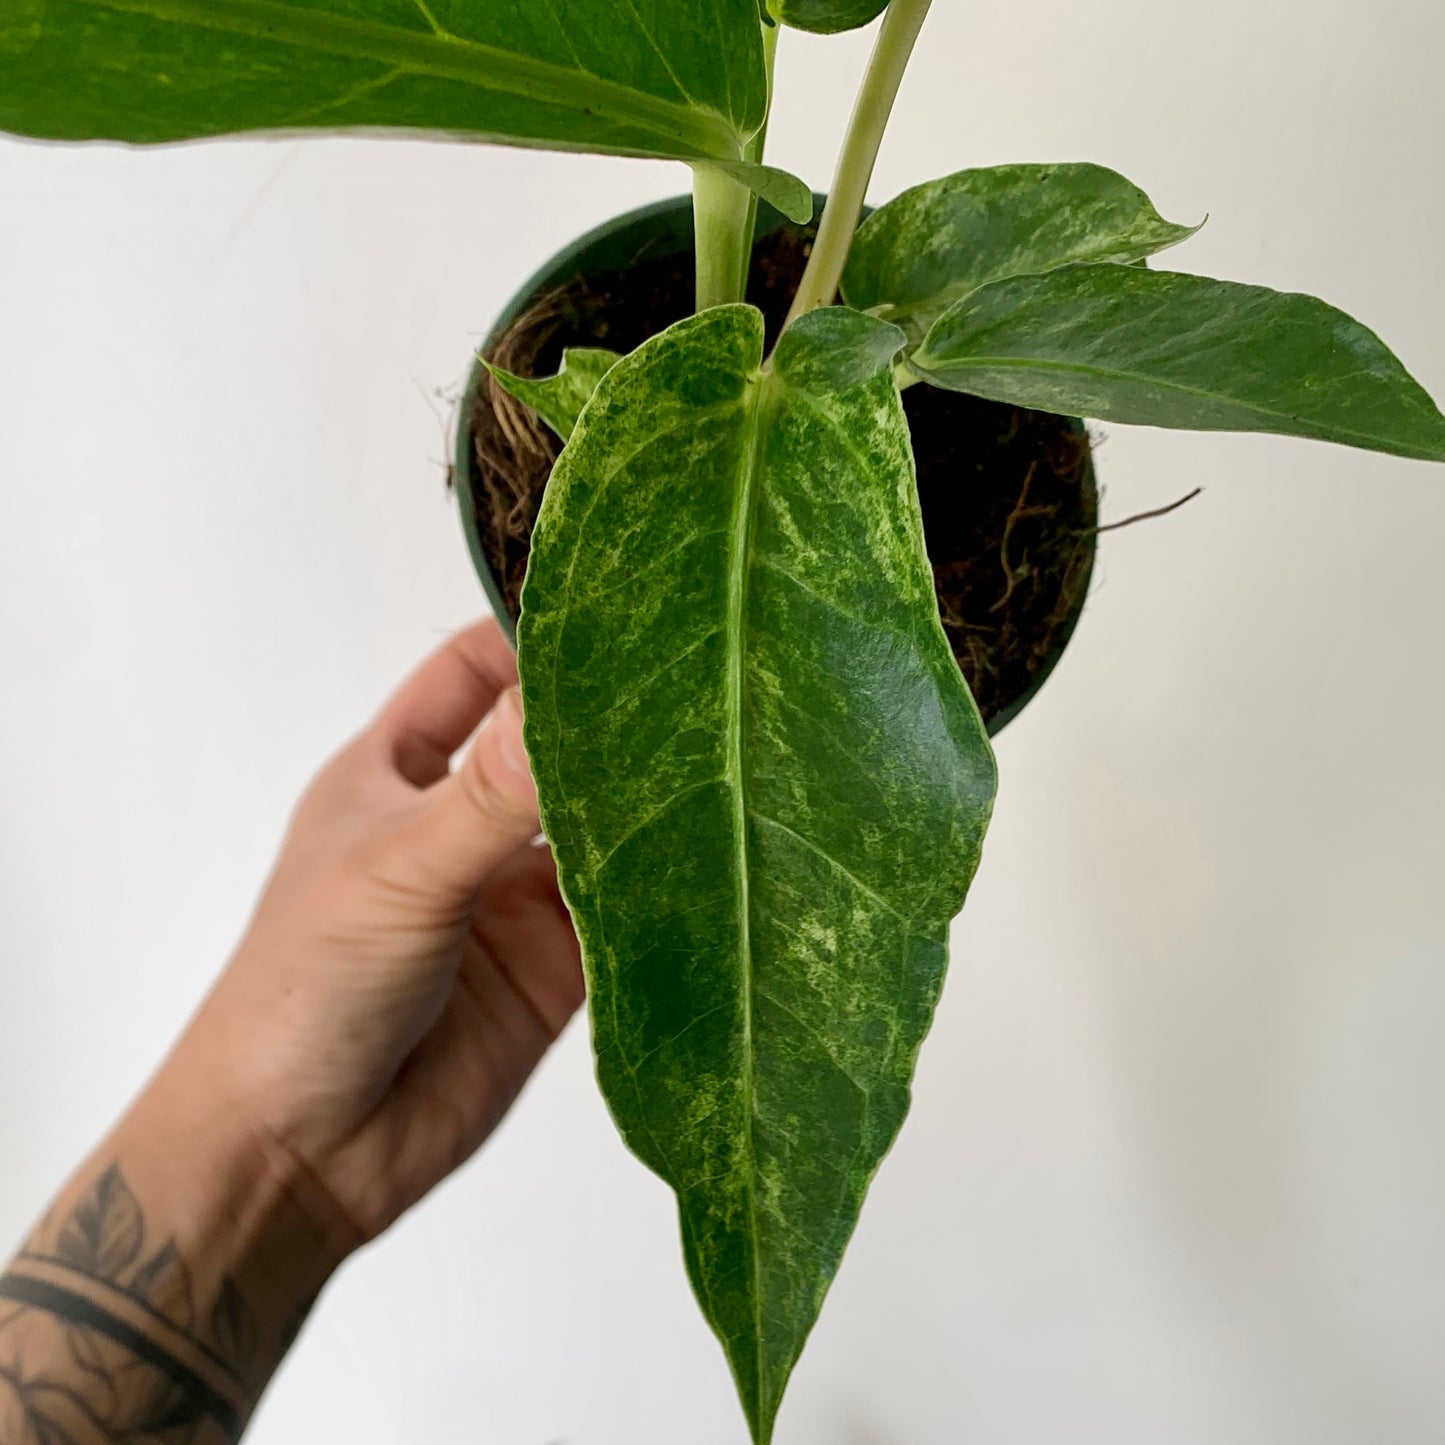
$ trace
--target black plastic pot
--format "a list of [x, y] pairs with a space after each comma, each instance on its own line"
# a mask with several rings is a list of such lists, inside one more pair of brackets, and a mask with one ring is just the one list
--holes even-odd
[[[488, 355], [517, 319], [544, 297], [578, 280], [622, 271], [645, 256], [666, 256], [692, 251], [694, 236], [691, 198], [683, 196], [654, 203], [617, 217], [585, 234], [551, 258], [519, 288], [492, 327], [480, 351]], [[483, 546], [475, 502], [475, 454], [470, 423], [477, 394], [487, 375], [479, 360], [473, 365], [460, 409], [455, 448], [453, 477], [463, 531], [475, 569], [494, 613], [510, 637], [515, 637], [515, 623]], [[1036, 671], [1029, 687], [988, 721], [989, 735], [995, 735], [1037, 695], [1072, 638], [1087, 592], [1094, 559], [1093, 536], [1087, 539], [1087, 571], [1059, 638]], [[765, 203], [759, 203], [758, 233], [759, 237], [790, 223]], [[1091, 458], [1086, 459], [1082, 481], [1091, 515], [1097, 505], [1097, 488]], [[1082, 421], [1071, 424], [1080, 435], [1085, 435]]]

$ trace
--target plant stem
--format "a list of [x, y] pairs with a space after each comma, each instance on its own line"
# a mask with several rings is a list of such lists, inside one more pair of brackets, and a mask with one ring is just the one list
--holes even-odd
[[[694, 210], [697, 277], [697, 311], [744, 299], [750, 268], [758, 201], [755, 192], [705, 164], [694, 165]], [[772, 103], [776, 52], [780, 23], [762, 24], [767, 97], [767, 112], [762, 126], [747, 144], [742, 159], [756, 164], [762, 161]]]
[[909, 61], [932, 0], [890, 0], [859, 94], [810, 260], [788, 317], [790, 323], [809, 311], [833, 302], [851, 246], [886, 127]]
[[694, 207], [697, 295], [696, 307], [699, 311], [741, 300], [748, 259], [745, 232], [753, 195], [745, 185], [705, 163], [694, 165]]
[[[768, 129], [771, 118], [775, 81], [776, 53], [782, 23], [775, 20], [763, 26], [763, 40], [766, 78], [767, 110], [763, 125], [749, 143], [745, 151], [745, 159], [754, 163], [761, 163], [764, 157]], [[756, 228], [758, 197], [754, 192], [750, 197], [749, 213], [744, 228], [742, 295], [746, 292]]]

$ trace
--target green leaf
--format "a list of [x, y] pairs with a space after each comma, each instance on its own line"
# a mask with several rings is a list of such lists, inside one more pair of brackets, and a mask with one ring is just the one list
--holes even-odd
[[902, 334], [857, 312], [817, 311], [798, 323], [763, 371], [763, 316], [750, 306], [721, 306], [677, 324], [619, 363], [600, 383], [546, 489], [523, 596], [519, 646], [528, 745], [565, 894], [583, 943], [600, 1083], [629, 1146], [677, 1191], [687, 1266], [703, 1310], [726, 1349], [756, 1441], [767, 1443], [784, 1386], [837, 1268], [872, 1174], [903, 1121], [914, 1064], [944, 976], [948, 927], [973, 875], [992, 800], [995, 771], [983, 727], [943, 635], [924, 547], [906, 422], [890, 370]]
[[561, 369], [556, 376], [541, 379], [523, 378], [482, 359], [491, 375], [505, 391], [534, 410], [549, 427], [565, 442], [570, 438], [578, 417], [604, 375], [621, 359], [618, 353], [600, 348], [569, 348], [564, 351]]
[[898, 327], [869, 318], [845, 307], [825, 307], [809, 312], [792, 325], [780, 340], [773, 362], [777, 371], [797, 392], [825, 399], [833, 392], [851, 392], [890, 371], [906, 339]]
[[0, 129], [52, 139], [112, 139], [145, 144], [248, 131], [401, 131], [565, 149], [735, 163], [764, 122], [767, 100], [762, 41], [755, 0], [572, 0], [562, 6], [525, 0], [59, 0], [0, 0]]
[[888, 0], [774, 0], [772, 11], [776, 18], [789, 26], [818, 33], [837, 33], [861, 27], [871, 22], [887, 7]]
[[1415, 458], [1445, 460], [1445, 421], [1438, 408], [1376, 335], [1318, 298], [1192, 276], [1119, 265], [1080, 265], [1039, 276], [1019, 277], [980, 289], [944, 315], [909, 364], [936, 385], [1022, 406], [1110, 421], [1192, 429], [1276, 432], [1351, 445]]
[[1113, 171], [1091, 164], [1018, 164], [966, 171], [912, 188], [874, 212], [859, 228], [843, 278], [842, 291], [849, 305], [873, 312], [906, 328], [915, 346], [942, 312], [980, 286], [1012, 276], [1041, 273], [1074, 262], [1133, 262], [1187, 239], [1199, 229], [1163, 221], [1143, 191]]
[[731, 176], [796, 224], [806, 224], [813, 219], [814, 197], [810, 187], [800, 178], [786, 171], [759, 163], [711, 161], [704, 164]]

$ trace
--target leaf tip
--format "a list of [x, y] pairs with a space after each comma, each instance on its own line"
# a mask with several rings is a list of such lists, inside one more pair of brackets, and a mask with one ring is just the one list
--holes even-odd
[[807, 225], [812, 221], [814, 213], [814, 199], [810, 188], [800, 178], [790, 175], [786, 177], [788, 184], [780, 190], [774, 204], [785, 217], [796, 224]]

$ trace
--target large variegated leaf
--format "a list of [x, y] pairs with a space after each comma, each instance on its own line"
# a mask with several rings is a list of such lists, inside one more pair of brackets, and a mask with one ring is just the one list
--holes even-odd
[[246, 131], [416, 131], [506, 143], [718, 162], [794, 214], [812, 212], [801, 181], [743, 163], [745, 144], [762, 127], [768, 102], [757, 0], [569, 0], [563, 5], [523, 0], [0, 0], [0, 129], [46, 138], [162, 142]]
[[1308, 296], [1123, 265], [1078, 265], [1039, 276], [1016, 277], [976, 290], [939, 319], [909, 365], [936, 385], [1018, 405], [1117, 422], [1192, 429], [1277, 432], [1425, 459], [1445, 460], [1445, 416], [1374, 333], [1326, 303]]
[[523, 597], [518, 645], [528, 744], [565, 893], [584, 946], [600, 1082], [628, 1144], [677, 1191], [687, 1264], [702, 1307], [726, 1349], [756, 1441], [767, 1442], [784, 1386], [841, 1258], [871, 1176], [905, 1116], [914, 1062], [944, 976], [947, 932], [973, 874], [994, 791], [994, 769], [983, 727], [943, 636], [923, 544], [907, 427], [890, 367], [903, 338], [896, 329], [842, 308], [812, 313], [787, 333], [772, 370], [762, 371], [763, 318], [754, 308], [727, 305], [679, 323], [612, 368], [588, 404], [546, 490]]
[[1116, 172], [1091, 164], [1015, 164], [965, 171], [909, 189], [873, 213], [859, 229], [841, 285], [849, 305], [873, 312], [905, 328], [915, 345], [945, 310], [979, 286], [1011, 276], [1040, 273], [1075, 262], [1134, 262], [1183, 241], [1199, 229], [1163, 221], [1145, 193]]

